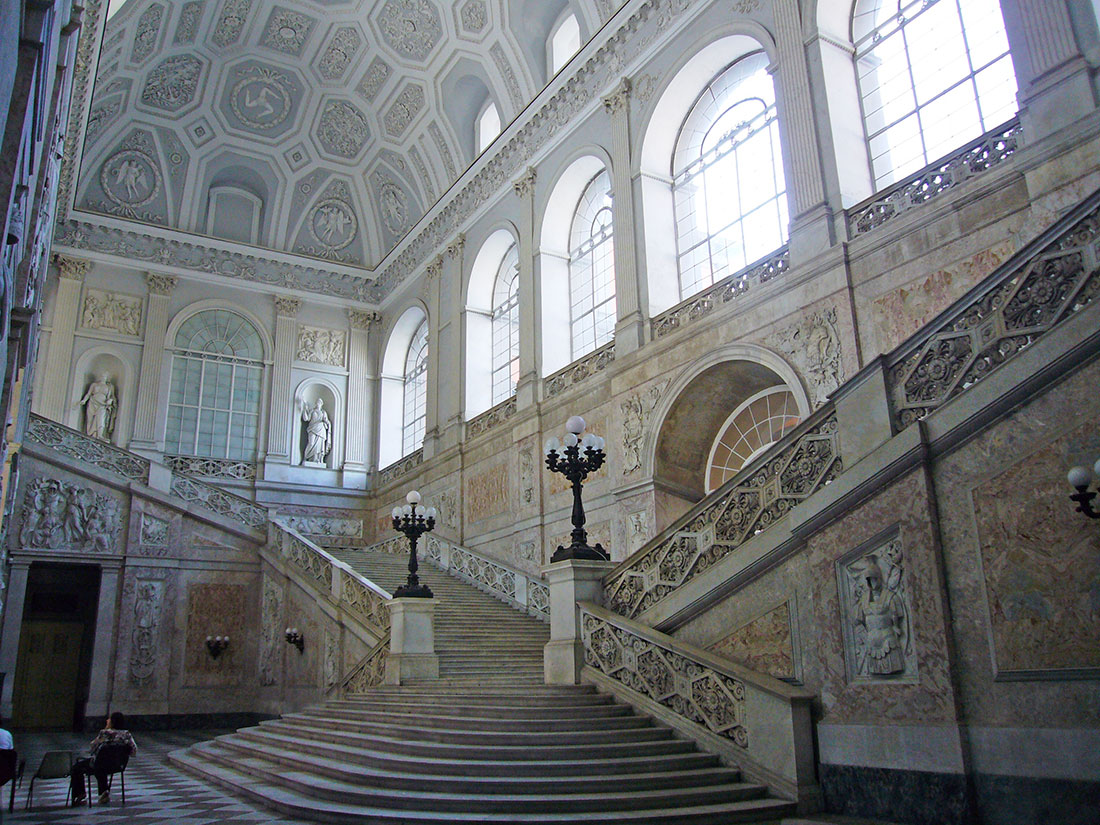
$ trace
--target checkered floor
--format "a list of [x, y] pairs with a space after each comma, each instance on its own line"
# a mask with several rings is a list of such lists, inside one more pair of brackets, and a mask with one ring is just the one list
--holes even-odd
[[0, 789], [4, 822], [40, 825], [95, 823], [99, 825], [114, 825], [118, 823], [174, 823], [178, 825], [213, 825], [217, 823], [302, 823], [229, 795], [221, 789], [180, 772], [166, 761], [167, 752], [208, 739], [226, 731], [196, 730], [134, 733], [140, 751], [126, 770], [127, 803], [123, 807], [117, 777], [109, 804], [65, 808], [68, 780], [40, 780], [35, 783], [33, 809], [24, 811], [31, 777], [46, 750], [72, 750], [77, 757], [86, 755], [89, 736], [70, 734], [16, 734], [15, 741], [21, 759], [25, 758], [27, 766], [22, 786], [17, 789], [14, 813], [7, 812], [10, 785]]

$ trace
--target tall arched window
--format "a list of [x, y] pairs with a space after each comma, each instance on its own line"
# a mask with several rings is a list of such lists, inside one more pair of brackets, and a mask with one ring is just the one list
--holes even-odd
[[502, 258], [494, 285], [492, 317], [492, 405], [499, 404], [515, 394], [519, 373], [519, 288], [518, 248], [514, 242]]
[[405, 361], [402, 426], [402, 456], [412, 453], [422, 445], [425, 431], [426, 415], [427, 366], [428, 344], [428, 327], [426, 318], [413, 335]]
[[263, 372], [263, 343], [255, 327], [242, 316], [229, 310], [203, 310], [186, 319], [178, 329], [174, 342], [165, 449], [170, 453], [251, 461], [255, 459]]
[[768, 59], [762, 51], [739, 59], [708, 84], [685, 118], [676, 145], [672, 166], [678, 264], [681, 300], [707, 287], [781, 246], [786, 241], [788, 215], [773, 83], [767, 71]]
[[575, 15], [567, 12], [560, 20], [554, 28], [547, 42], [547, 50], [550, 76], [557, 74], [580, 48], [581, 44], [581, 39], [579, 23]]
[[998, 0], [856, 0], [853, 13], [852, 32], [869, 155], [876, 187], [882, 188], [932, 162], [971, 139], [1011, 118], [1016, 113], [1016, 81]]
[[575, 210], [570, 232], [569, 270], [572, 356], [574, 360], [598, 348], [613, 338], [616, 319], [614, 253], [610, 182], [610, 177], [606, 169], [601, 171], [587, 184]]

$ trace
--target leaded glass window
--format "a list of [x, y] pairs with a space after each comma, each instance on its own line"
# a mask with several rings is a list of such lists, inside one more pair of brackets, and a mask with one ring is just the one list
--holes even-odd
[[738, 59], [711, 82], [693, 106], [682, 125], [672, 163], [674, 204], [681, 300], [708, 287], [780, 247], [787, 239], [788, 212], [773, 81], [767, 70], [768, 61], [763, 51]]
[[610, 177], [604, 169], [587, 184], [574, 213], [570, 236], [570, 257], [569, 264], [572, 359], [577, 359], [612, 340], [616, 321], [614, 254]]
[[255, 460], [263, 374], [263, 344], [255, 327], [238, 313], [220, 309], [198, 312], [182, 323], [174, 339], [165, 450], [169, 453], [250, 461]]
[[426, 414], [427, 365], [428, 343], [428, 320], [424, 320], [414, 334], [406, 357], [404, 374], [402, 432], [402, 456], [412, 453], [422, 445], [425, 431]]
[[492, 405], [503, 402], [515, 393], [519, 370], [519, 340], [518, 249], [514, 242], [505, 254], [500, 265], [494, 285], [492, 317]]
[[1017, 111], [1017, 86], [1002, 15], [998, 0], [858, 0], [853, 11], [852, 32], [868, 148], [876, 188], [884, 187], [920, 169], [962, 145], [1010, 119]]
[[706, 484], [708, 493], [718, 488], [800, 422], [797, 402], [787, 386], [777, 386], [757, 394], [738, 406], [725, 422], [712, 448], [708, 464]]

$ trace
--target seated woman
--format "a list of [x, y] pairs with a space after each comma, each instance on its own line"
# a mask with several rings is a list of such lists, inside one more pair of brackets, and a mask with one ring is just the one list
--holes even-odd
[[131, 757], [137, 754], [137, 747], [129, 731], [125, 729], [125, 718], [123, 713], [116, 711], [109, 716], [105, 727], [90, 744], [90, 757], [77, 760], [72, 764], [71, 777], [72, 805], [84, 804], [86, 776], [94, 773], [98, 783], [99, 802], [107, 804], [110, 794], [106, 771], [95, 766], [95, 757], [101, 747], [108, 744], [124, 744], [129, 746]]

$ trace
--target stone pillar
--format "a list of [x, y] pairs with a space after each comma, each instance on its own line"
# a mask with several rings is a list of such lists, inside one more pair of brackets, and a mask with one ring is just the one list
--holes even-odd
[[0, 639], [0, 671], [6, 674], [3, 684], [3, 692], [0, 698], [0, 714], [10, 720], [13, 708], [13, 694], [18, 656], [30, 561], [19, 559], [10, 562], [10, 571], [4, 608], [3, 633]]
[[47, 349], [44, 373], [47, 379], [42, 382], [35, 404], [36, 411], [48, 419], [62, 423], [66, 420], [66, 403], [70, 384], [69, 380], [73, 359], [74, 334], [79, 315], [81, 291], [84, 279], [90, 265], [88, 261], [57, 255], [54, 259], [60, 276], [52, 316], [52, 328]]
[[156, 437], [157, 418], [160, 408], [159, 400], [162, 368], [168, 323], [170, 295], [177, 284], [177, 278], [149, 273], [146, 277], [149, 294], [139, 375], [136, 396], [134, 433], [131, 445], [132, 449], [149, 452], [162, 452], [163, 446]]
[[444, 449], [455, 446], [461, 441], [465, 392], [465, 371], [462, 366], [465, 349], [462, 328], [464, 251], [465, 235], [460, 233], [455, 240], [447, 246], [439, 292], [439, 382], [438, 412], [439, 448]]
[[790, 218], [791, 266], [811, 261], [833, 243], [831, 216], [827, 209], [815, 120], [798, 0], [774, 0], [773, 11], [775, 19], [778, 60], [769, 69], [777, 80], [776, 91], [780, 133], [784, 142], [785, 172]]
[[440, 332], [440, 297], [443, 256], [438, 254], [427, 266], [428, 340], [425, 432], [423, 444], [423, 458], [428, 459], [438, 451], [440, 430], [439, 423], [442, 419], [440, 404], [440, 387], [442, 379], [440, 372], [442, 342]]
[[283, 296], [274, 296], [276, 318], [270, 402], [268, 417], [267, 449], [266, 462], [289, 465], [291, 456], [288, 429], [291, 416], [296, 412], [293, 407], [293, 389], [291, 385], [291, 372], [296, 352], [297, 336], [296, 316], [302, 304], [299, 299]]
[[539, 292], [535, 272], [534, 201], [536, 174], [534, 167], [528, 167], [524, 174], [512, 185], [520, 203], [517, 218], [519, 235], [517, 245], [519, 286], [518, 290], [519, 310], [519, 377], [517, 383], [517, 408], [521, 409], [533, 405], [538, 399], [539, 373], [538, 338], [540, 327], [538, 320]]
[[549, 583], [550, 599], [550, 640], [544, 648], [544, 679], [547, 684], [579, 684], [584, 661], [584, 653], [577, 602], [586, 601], [603, 605], [603, 578], [617, 563], [610, 562], [569, 559], [542, 568]]
[[365, 489], [369, 470], [374, 457], [372, 453], [372, 421], [375, 416], [377, 381], [376, 362], [371, 356], [370, 340], [372, 331], [381, 321], [380, 313], [355, 310], [349, 310], [349, 369], [347, 403], [345, 414], [345, 460], [343, 468], [343, 486], [348, 488]]
[[111, 566], [101, 565], [101, 580], [95, 627], [88, 698], [85, 713], [88, 717], [105, 716], [111, 708], [111, 679], [117, 632], [117, 607], [121, 569], [121, 561], [116, 561]]
[[640, 279], [636, 244], [632, 182], [632, 164], [629, 119], [631, 83], [625, 76], [612, 93], [603, 98], [604, 107], [611, 120], [611, 149], [612, 163], [611, 176], [617, 321], [615, 335], [616, 354], [624, 355], [637, 349], [645, 343], [646, 320], [641, 309], [641, 297], [644, 291]]
[[1073, 21], [1066, 0], [1000, 0], [1019, 88], [1018, 94], [1025, 141], [1030, 144], [1057, 132], [1095, 109], [1097, 104], [1096, 92], [1090, 79], [1089, 66], [1075, 34]]
[[434, 618], [435, 598], [408, 597], [394, 599], [388, 602], [391, 618], [391, 634], [390, 651], [386, 659], [385, 674], [385, 683], [389, 685], [399, 685], [409, 680], [439, 679], [439, 662], [434, 646]]

